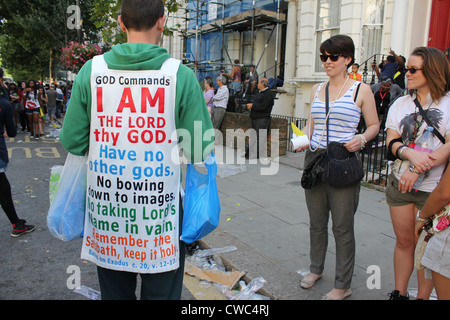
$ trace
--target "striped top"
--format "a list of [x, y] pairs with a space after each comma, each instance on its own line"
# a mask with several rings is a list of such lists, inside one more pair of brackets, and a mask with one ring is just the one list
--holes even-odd
[[[328, 102], [331, 109], [331, 112], [328, 119], [329, 127], [329, 141], [335, 141], [344, 143], [350, 141], [356, 133], [361, 115], [361, 108], [357, 106], [353, 100], [354, 92], [360, 82], [356, 81], [342, 97], [335, 102], [333, 107], [333, 101]], [[319, 100], [318, 95], [320, 90], [326, 82], [320, 84], [317, 89], [311, 110], [311, 116], [314, 121], [314, 130], [312, 135], [310, 144], [312, 149], [316, 149], [320, 142], [319, 148], [326, 149], [327, 143], [327, 128], [325, 124], [326, 116], [326, 107], [324, 101]]]

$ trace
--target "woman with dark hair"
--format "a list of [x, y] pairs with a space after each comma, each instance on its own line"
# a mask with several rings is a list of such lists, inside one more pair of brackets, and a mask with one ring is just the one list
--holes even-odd
[[15, 83], [11, 83], [9, 86], [9, 96], [10, 102], [13, 107], [14, 115], [14, 122], [17, 129], [18, 126], [19, 119], [18, 114], [18, 108], [19, 100], [18, 91], [17, 87]]
[[[379, 133], [379, 123], [373, 94], [369, 86], [348, 77], [347, 70], [354, 62], [354, 46], [353, 41], [350, 37], [343, 35], [337, 35], [323, 42], [320, 48], [320, 57], [329, 80], [314, 86], [311, 95], [311, 114], [306, 125], [303, 130], [310, 140], [310, 145], [296, 150], [306, 150], [305, 161], [305, 168], [327, 149], [328, 142], [341, 142], [349, 152], [355, 152], [361, 149]], [[310, 288], [322, 277], [328, 241], [328, 222], [331, 210], [332, 228], [336, 244], [336, 269], [334, 287], [323, 299], [342, 300], [351, 294], [351, 281], [353, 273], [355, 256], [354, 217], [359, 202], [360, 182], [344, 187], [333, 187], [326, 181], [319, 181], [310, 189], [305, 189], [305, 194], [310, 220], [310, 256], [311, 260], [310, 273], [303, 278], [301, 284], [302, 288]], [[363, 134], [357, 134], [357, 129], [362, 114], [368, 127]], [[327, 113], [326, 102], [326, 94], [329, 90], [329, 108]]]
[[[25, 102], [24, 91], [26, 88], [26, 82], [24, 81], [19, 81], [18, 95], [19, 97], [19, 120], [21, 124], [22, 128], [22, 132], [26, 130], [28, 125], [27, 122], [26, 115], [26, 111], [24, 107]], [[29, 127], [28, 126], [28, 131], [31, 131]]]
[[[39, 120], [39, 127], [40, 135], [44, 135], [45, 133], [45, 125], [47, 110], [48, 97], [46, 92], [44, 86], [40, 85], [38, 89], [38, 97], [39, 103], [41, 107], [40, 109]], [[37, 140], [39, 137], [38, 135]]]
[[[388, 150], [392, 156], [398, 158], [392, 163], [386, 191], [386, 197], [396, 238], [394, 253], [395, 290], [390, 294], [391, 299], [408, 299], [407, 287], [414, 267], [414, 252], [417, 239], [414, 229], [416, 219], [422, 219], [417, 214], [418, 210], [422, 209], [429, 195], [439, 182], [450, 155], [450, 147], [448, 142], [450, 138], [450, 97], [449, 93], [450, 79], [450, 69], [448, 61], [443, 53], [437, 49], [426, 47], [418, 47], [412, 53], [408, 61], [406, 72], [407, 84], [410, 94], [399, 98], [390, 108], [386, 123]], [[423, 270], [417, 272], [418, 284], [418, 299], [428, 299], [433, 286], [432, 280], [425, 279]], [[430, 148], [431, 152], [420, 150], [415, 145], [429, 126], [434, 127]]]
[[38, 88], [34, 80], [29, 80], [27, 88], [24, 91], [24, 102], [25, 110], [27, 117], [28, 127], [31, 131], [31, 136], [35, 136], [36, 139], [39, 139], [39, 134], [40, 130], [39, 123], [40, 109], [40, 105], [38, 95]]
[[221, 73], [221, 75], [228, 77], [226, 78], [231, 78], [231, 87], [230, 94], [233, 95], [238, 95], [241, 90], [242, 86], [242, 78], [241, 80], [242, 74], [242, 69], [240, 65], [239, 64], [239, 60], [235, 59], [237, 60], [234, 60], [234, 67], [233, 65], [231, 74]]
[[207, 105], [210, 116], [211, 116], [213, 108], [214, 87], [214, 84], [212, 78], [209, 76], [207, 76], [204, 80], [204, 96], [206, 104]]

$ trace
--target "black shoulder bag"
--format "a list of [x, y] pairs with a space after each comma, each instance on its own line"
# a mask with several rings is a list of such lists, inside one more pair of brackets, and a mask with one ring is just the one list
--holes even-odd
[[[327, 154], [324, 166], [324, 171], [322, 176], [322, 180], [327, 182], [330, 185], [334, 187], [345, 187], [353, 185], [360, 182], [364, 176], [364, 171], [361, 162], [355, 153], [349, 151], [345, 148], [343, 143], [335, 142], [336, 141], [329, 142], [329, 121], [327, 121]], [[329, 98], [328, 85], [326, 88], [326, 111], [328, 114], [329, 104]]]

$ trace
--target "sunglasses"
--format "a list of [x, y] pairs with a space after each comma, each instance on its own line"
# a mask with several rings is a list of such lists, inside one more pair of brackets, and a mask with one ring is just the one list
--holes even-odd
[[422, 70], [424, 69], [412, 68], [407, 68], [405, 69], [407, 74], [407, 72], [410, 72], [411, 74], [415, 74], [418, 70]]
[[332, 54], [330, 55], [322, 54], [321, 53], [320, 58], [322, 62], [326, 62], [328, 59], [329, 58], [332, 62], [336, 62], [339, 58], [339, 57], [343, 55], [339, 54]]

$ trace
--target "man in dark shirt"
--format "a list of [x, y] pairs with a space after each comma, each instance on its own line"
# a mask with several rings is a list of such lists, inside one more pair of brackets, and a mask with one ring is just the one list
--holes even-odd
[[378, 114], [380, 122], [380, 128], [384, 129], [389, 106], [390, 105], [391, 97], [390, 90], [391, 86], [391, 82], [389, 81], [383, 81], [379, 90], [374, 93], [374, 96], [376, 104]]
[[[259, 158], [260, 154], [260, 150], [262, 147], [267, 148], [267, 137], [268, 131], [270, 127], [270, 116], [274, 103], [274, 98], [272, 93], [269, 88], [269, 83], [266, 78], [262, 78], [258, 83], [259, 93], [255, 97], [253, 103], [247, 104], [247, 108], [251, 111], [250, 116], [252, 123], [252, 127], [256, 132], [256, 158]], [[250, 154], [255, 150], [254, 144], [252, 142], [251, 145], [248, 149], [245, 156], [248, 160], [250, 158]], [[252, 155], [251, 158], [255, 158]]]
[[10, 184], [5, 174], [9, 160], [4, 134], [6, 128], [6, 134], [10, 137], [14, 137], [17, 133], [13, 117], [13, 108], [8, 99], [8, 95], [3, 83], [3, 69], [0, 68], [0, 204], [14, 228], [10, 235], [13, 237], [17, 237], [25, 233], [34, 231], [35, 226], [25, 224], [26, 221], [18, 218], [13, 201], [12, 197]]

